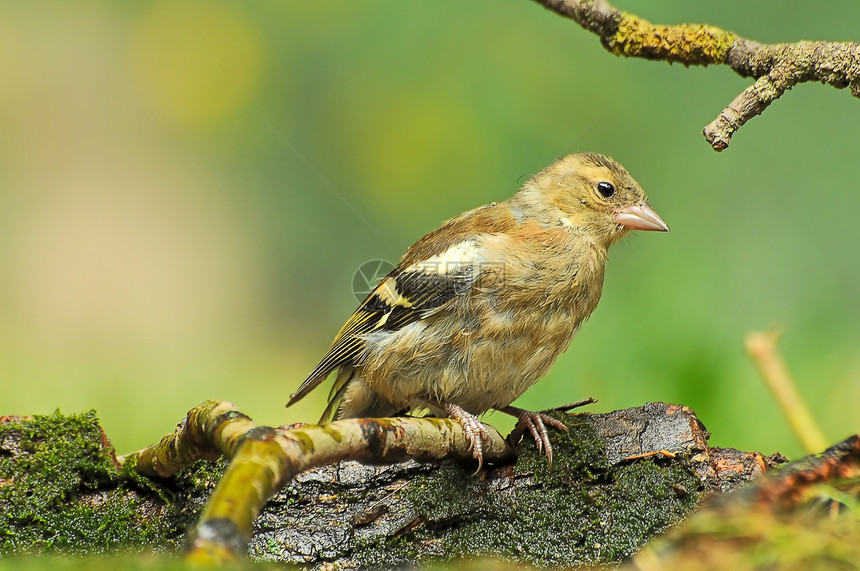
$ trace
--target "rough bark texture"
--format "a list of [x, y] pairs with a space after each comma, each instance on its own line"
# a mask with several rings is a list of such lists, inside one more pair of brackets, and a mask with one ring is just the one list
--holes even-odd
[[729, 490], [759, 474], [780, 459], [707, 446], [708, 435], [692, 411], [684, 407], [650, 403], [643, 407], [604, 414], [574, 414], [565, 418], [571, 432], [555, 435], [556, 463], [552, 472], [528, 441], [515, 465], [493, 467], [475, 478], [468, 469], [451, 462], [428, 464], [414, 462], [375, 468], [350, 461], [306, 472], [271, 501], [257, 525], [250, 549], [252, 558], [309, 564], [317, 568], [331, 562], [343, 568], [372, 568], [413, 564], [428, 560], [490, 556], [538, 566], [563, 566], [617, 562], [633, 555], [648, 539], [677, 523], [697, 507], [708, 492]]
[[[349, 461], [304, 472], [270, 502], [258, 520], [249, 549], [252, 559], [300, 562], [315, 567], [336, 562], [346, 567], [363, 567], [487, 555], [539, 565], [611, 562], [629, 557], [651, 537], [686, 517], [708, 492], [731, 489], [779, 460], [755, 454], [707, 447], [707, 433], [689, 408], [653, 403], [643, 407], [604, 414], [561, 415], [571, 432], [553, 434], [557, 463], [551, 472], [528, 440], [515, 464], [495, 466], [473, 477], [474, 466], [448, 461], [419, 463], [412, 461], [375, 468]], [[170, 479], [152, 480], [120, 467], [93, 414], [68, 417], [6, 418], [0, 424], [0, 555], [28, 552], [99, 553], [125, 548], [176, 552], [224, 470], [224, 462], [199, 461]]]

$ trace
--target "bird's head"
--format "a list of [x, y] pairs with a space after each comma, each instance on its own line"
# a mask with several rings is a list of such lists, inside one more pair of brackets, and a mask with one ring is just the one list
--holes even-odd
[[646, 196], [639, 185], [624, 168], [612, 159], [595, 153], [576, 153], [560, 159], [537, 174], [524, 186], [524, 192], [533, 199], [542, 201], [547, 214], [552, 213], [559, 218], [562, 224], [583, 229], [597, 242], [607, 247], [631, 230], [669, 231], [668, 227], [656, 212], [648, 205]]

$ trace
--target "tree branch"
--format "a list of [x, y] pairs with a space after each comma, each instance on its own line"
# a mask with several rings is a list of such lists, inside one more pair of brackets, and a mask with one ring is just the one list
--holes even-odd
[[617, 10], [604, 0], [535, 0], [545, 7], [573, 20], [599, 36], [604, 47], [613, 54], [692, 65], [725, 64], [741, 76], [755, 78], [756, 82], [738, 95], [703, 131], [705, 138], [717, 152], [727, 148], [734, 133], [748, 121], [761, 113], [784, 93], [799, 83], [816, 81], [841, 89], [849, 86], [852, 96], [860, 97], [860, 44], [849, 42], [819, 42], [801, 41], [793, 43], [761, 44], [716, 27], [694, 24], [660, 27], [634, 15]]
[[[471, 446], [458, 422], [447, 419], [401, 418], [379, 419], [348, 419], [321, 425], [300, 425], [283, 430], [257, 426], [229, 402], [207, 401], [190, 411], [173, 433], [164, 437], [159, 443], [118, 459], [142, 474], [164, 478], [171, 476], [199, 459], [214, 459], [222, 454], [231, 460], [229, 467], [215, 489], [189, 541], [189, 559], [206, 564], [217, 564], [233, 560], [245, 552], [253, 529], [253, 523], [273, 494], [303, 470], [347, 459], [371, 463], [391, 463], [407, 459], [436, 460], [448, 457], [471, 458]], [[516, 453], [492, 427], [487, 426], [490, 438], [484, 445], [484, 459], [489, 462], [512, 460]]]
[[[328, 466], [339, 460], [358, 460], [365, 464], [393, 463], [409, 459], [424, 461], [457, 458], [472, 461], [469, 443], [459, 423], [444, 418], [349, 419], [322, 425], [299, 425], [287, 428], [258, 427], [230, 403], [209, 401], [191, 410], [175, 431], [154, 445], [120, 459], [128, 467], [148, 476], [169, 477], [201, 458], [209, 460], [222, 454], [231, 461], [188, 539], [189, 559], [199, 564], [229, 563], [245, 553], [250, 540], [252, 553], [298, 563], [336, 558], [374, 557], [338, 538], [332, 544], [332, 529], [353, 523], [357, 537], [369, 532], [381, 545], [371, 553], [385, 551], [382, 545], [404, 533], [404, 527], [433, 547], [420, 557], [431, 555], [442, 543], [457, 554], [456, 539], [472, 524], [481, 529], [511, 518], [522, 519], [517, 509], [510, 510], [512, 498], [537, 495], [526, 503], [545, 502], [544, 514], [596, 510], [595, 518], [625, 520], [635, 513], [637, 525], [625, 524], [625, 533], [599, 526], [585, 535], [610, 534], [607, 544], [618, 543], [612, 555], [583, 550], [567, 553], [554, 548], [556, 562], [571, 558], [592, 562], [617, 557], [616, 549], [628, 554], [656, 530], [672, 524], [696, 506], [706, 490], [727, 490], [761, 472], [774, 461], [755, 454], [707, 447], [707, 432], [687, 407], [659, 404], [601, 415], [569, 415], [554, 411], [571, 432], [551, 435], [560, 452], [559, 465], [550, 471], [544, 458], [527, 444], [524, 456], [513, 467], [518, 430], [506, 441], [489, 425], [490, 441], [485, 443], [485, 459], [496, 467], [482, 470], [480, 479], [463, 469], [441, 470], [439, 464], [408, 464], [376, 470], [353, 463]], [[533, 545], [534, 553], [519, 553], [528, 560], [540, 557], [546, 537], [558, 537], [568, 526], [564, 517], [562, 528], [533, 530], [522, 523], [489, 552], [507, 552], [516, 533], [523, 536], [512, 543]], [[320, 490], [299, 494], [307, 499], [295, 502], [296, 487], [279, 492], [301, 472], [306, 482], [326, 482]], [[268, 512], [287, 512], [277, 524], [254, 525], [268, 501]], [[580, 491], [581, 481], [589, 481], [584, 506], [572, 500], [570, 484]], [[656, 494], [655, 503], [646, 510], [641, 503], [630, 504], [630, 494], [641, 500], [643, 494]], [[404, 489], [434, 489], [410, 500]], [[449, 531], [442, 534], [433, 525], [442, 516]], [[577, 529], [570, 544], [580, 545], [583, 529]], [[476, 497], [482, 505], [498, 504], [493, 510], [475, 509]], [[389, 492], [393, 475], [399, 474], [393, 490]], [[319, 497], [320, 506], [306, 505]], [[315, 514], [309, 526], [307, 513]], [[343, 505], [331, 506], [335, 498]]]

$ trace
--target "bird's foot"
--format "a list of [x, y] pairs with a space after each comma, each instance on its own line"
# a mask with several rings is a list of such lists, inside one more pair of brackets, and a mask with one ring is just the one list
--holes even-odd
[[533, 412], [511, 406], [508, 406], [497, 410], [518, 418], [518, 422], [511, 435], [514, 443], [518, 441], [527, 429], [534, 438], [539, 453], [543, 452], [546, 456], [548, 460], [549, 468], [552, 469], [553, 457], [553, 450], [550, 442], [547, 428], [547, 424], [564, 431], [568, 431], [568, 428], [560, 421], [550, 416], [544, 412]]
[[470, 442], [473, 456], [478, 462], [478, 467], [475, 473], [480, 472], [483, 464], [483, 441], [489, 441], [490, 437], [489, 433], [485, 427], [476, 416], [470, 413], [461, 407], [452, 403], [440, 403], [450, 418], [459, 422], [462, 426], [466, 437]]

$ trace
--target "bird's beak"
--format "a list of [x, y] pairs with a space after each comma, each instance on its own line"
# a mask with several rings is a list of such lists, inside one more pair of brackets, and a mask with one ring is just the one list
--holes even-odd
[[616, 211], [616, 222], [629, 228], [637, 230], [654, 231], [661, 231], [668, 232], [669, 228], [657, 213], [648, 205], [644, 204], [634, 204]]

